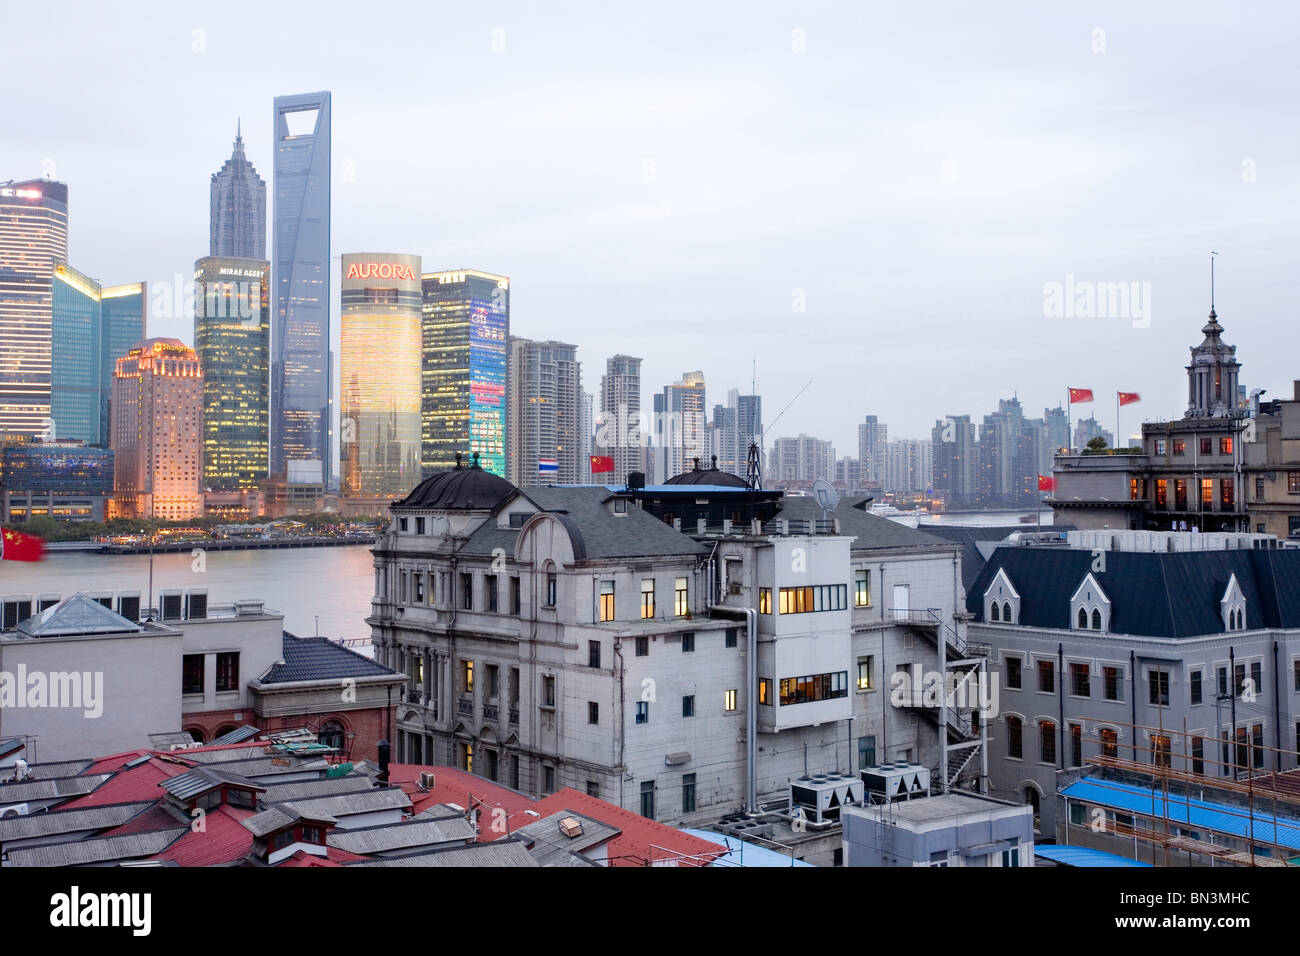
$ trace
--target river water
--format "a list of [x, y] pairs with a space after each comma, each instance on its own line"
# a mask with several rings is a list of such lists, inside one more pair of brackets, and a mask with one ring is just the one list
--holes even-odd
[[[161, 554], [153, 556], [153, 591], [156, 604], [159, 589], [206, 587], [209, 605], [226, 605], [242, 599], [261, 599], [267, 608], [284, 613], [284, 629], [302, 637], [318, 633], [332, 638], [369, 639], [370, 631], [364, 620], [369, 613], [374, 583], [371, 544], [301, 548], [215, 551], [205, 553], [201, 571], [189, 552]], [[150, 557], [146, 554], [110, 555], [91, 552], [48, 552], [41, 562], [0, 561], [0, 593], [59, 593], [66, 597], [77, 591], [132, 589], [140, 591], [142, 606], [148, 597]]]

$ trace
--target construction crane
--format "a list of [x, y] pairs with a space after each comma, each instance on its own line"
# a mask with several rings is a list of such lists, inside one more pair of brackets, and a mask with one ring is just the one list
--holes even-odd
[[765, 443], [766, 434], [813, 382], [811, 378], [762, 431], [757, 442], [751, 441], [748, 451], [747, 471], [746, 480], [752, 490], [762, 490], [761, 479], [761, 448]]

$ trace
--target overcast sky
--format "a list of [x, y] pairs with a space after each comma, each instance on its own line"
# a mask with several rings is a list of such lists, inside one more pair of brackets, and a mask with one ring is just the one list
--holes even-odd
[[[1032, 417], [1063, 400], [1066, 385], [1093, 387], [1102, 424], [1114, 427], [1114, 389], [1141, 392], [1143, 403], [1125, 409], [1124, 431], [1185, 411], [1187, 348], [1197, 342], [1209, 307], [1208, 251], [1218, 250], [1217, 309], [1248, 386], [1288, 397], [1300, 367], [1297, 351], [1298, 13], [1282, 3], [1042, 4], [746, 3], [567, 4], [223, 3], [47, 4], [31, 16], [7, 17], [0, 41], [5, 100], [0, 179], [36, 178], [49, 168], [70, 187], [71, 263], [105, 282], [170, 281], [208, 251], [209, 178], [228, 156], [239, 116], [249, 156], [271, 189], [272, 97], [322, 89], [333, 91], [333, 250], [419, 253], [427, 271], [465, 265], [512, 277], [512, 333], [577, 343], [587, 391], [596, 391], [608, 354], [644, 356], [643, 400], [688, 370], [704, 371], [712, 403], [749, 384], [753, 359], [768, 422], [810, 378], [811, 386], [767, 436], [813, 433], [855, 457], [861, 416], [878, 414], [893, 437], [924, 437], [944, 414], [982, 416], [1015, 392]], [[1046, 317], [1044, 284], [1091, 281], [1150, 283], [1149, 316]], [[152, 315], [150, 333], [193, 340], [190, 318]]]

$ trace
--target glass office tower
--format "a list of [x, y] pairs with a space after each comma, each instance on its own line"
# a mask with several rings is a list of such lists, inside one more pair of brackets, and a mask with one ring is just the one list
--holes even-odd
[[271, 472], [286, 475], [290, 481], [330, 481], [331, 462], [330, 273], [330, 96], [329, 92], [278, 97], [274, 99], [273, 316], [272, 328], [271, 443]]
[[203, 459], [201, 487], [215, 491], [255, 490], [268, 475], [268, 445], [270, 353], [270, 315], [269, 262], [255, 259], [206, 257], [195, 262], [195, 350], [203, 372], [202, 427]]
[[219, 171], [211, 176], [210, 203], [210, 256], [261, 260], [265, 258], [266, 186], [245, 154], [239, 125], [231, 156]]
[[344, 254], [342, 264], [340, 382], [340, 491], [348, 497], [404, 496], [421, 480], [421, 257], [396, 254]]
[[51, 414], [47, 437], [107, 447], [110, 440], [110, 402], [115, 361], [145, 336], [147, 289], [145, 282], [106, 287], [63, 262], [53, 263], [51, 339]]
[[423, 274], [422, 361], [422, 465], [424, 474], [455, 467], [457, 453], [467, 456], [477, 451], [481, 467], [505, 478], [507, 354], [509, 333], [509, 278], [468, 269]]
[[22, 182], [0, 182], [0, 435], [7, 433], [34, 437], [49, 433], [51, 412], [50, 406], [53, 262], [67, 259], [68, 194], [67, 185], [53, 181], [35, 180]]

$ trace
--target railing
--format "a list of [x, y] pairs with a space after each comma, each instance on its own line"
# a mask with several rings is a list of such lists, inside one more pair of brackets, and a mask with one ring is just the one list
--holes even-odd
[[473, 716], [473, 699], [459, 699], [457, 702], [457, 710], [458, 714], [466, 716]]
[[520, 721], [520, 712], [518, 708], [508, 710], [508, 723], [513, 726], [518, 726]]
[[499, 706], [494, 704], [485, 704], [483, 708], [483, 716], [485, 720], [492, 721], [497, 721], [499, 718]]

